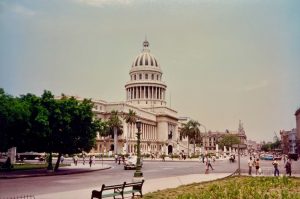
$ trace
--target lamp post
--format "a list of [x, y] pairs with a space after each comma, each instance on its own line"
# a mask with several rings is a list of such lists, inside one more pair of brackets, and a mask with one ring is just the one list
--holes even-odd
[[136, 171], [135, 170], [133, 181], [139, 181], [143, 179], [143, 174], [141, 170], [141, 166], [140, 155], [141, 155], [140, 150], [140, 142], [141, 130], [141, 126], [142, 122], [139, 120], [136, 121], [136, 126], [138, 130], [137, 135], [137, 156]]

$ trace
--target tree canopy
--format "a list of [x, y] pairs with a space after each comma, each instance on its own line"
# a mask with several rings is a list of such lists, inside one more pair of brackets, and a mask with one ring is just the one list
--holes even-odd
[[31, 151], [50, 153], [50, 157], [49, 166], [52, 162], [51, 155], [54, 152], [59, 154], [58, 162], [62, 154], [72, 154], [84, 151], [90, 151], [95, 144], [96, 133], [101, 130], [101, 122], [95, 118], [92, 111], [93, 103], [89, 100], [78, 101], [73, 97], [67, 97], [63, 95], [61, 99], [55, 99], [53, 95], [50, 91], [44, 91], [41, 97], [36, 96], [32, 94], [27, 94], [20, 97], [13, 97], [6, 94], [3, 89], [0, 89], [0, 139], [1, 151], [4, 151], [13, 146], [17, 147], [18, 152]]
[[223, 148], [225, 145], [228, 149], [228, 147], [232, 147], [233, 144], [239, 144], [240, 142], [240, 140], [236, 135], [232, 134], [227, 134], [223, 136], [221, 140], [220, 140], [218, 144], [219, 144], [220, 148]]
[[[192, 139], [194, 146], [194, 155], [195, 153], [195, 146], [196, 140], [200, 140], [201, 136], [199, 126], [200, 128], [200, 123], [197, 121], [193, 120], [189, 120], [187, 123], [183, 124], [181, 129], [180, 134], [183, 138], [188, 138], [188, 142], [190, 142]], [[189, 143], [188, 145], [188, 152], [189, 150]]]

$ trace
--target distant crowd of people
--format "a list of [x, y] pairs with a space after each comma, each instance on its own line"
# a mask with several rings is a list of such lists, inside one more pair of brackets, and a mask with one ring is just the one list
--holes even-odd
[[[262, 173], [262, 169], [260, 166], [260, 162], [259, 158], [257, 158], [250, 156], [249, 160], [248, 161], [248, 169], [249, 167], [248, 174], [251, 175], [252, 175], [252, 167], [255, 167], [256, 171], [256, 175], [261, 175]], [[286, 171], [286, 175], [291, 176], [292, 174], [292, 161], [291, 159], [286, 157], [286, 155], [283, 155], [283, 161], [284, 167]], [[278, 160], [274, 158], [273, 157], [272, 165], [274, 168], [274, 176], [279, 176], [280, 174], [279, 167], [280, 165]]]

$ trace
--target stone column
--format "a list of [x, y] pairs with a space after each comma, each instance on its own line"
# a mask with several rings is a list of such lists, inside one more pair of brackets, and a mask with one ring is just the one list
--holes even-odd
[[142, 95], [142, 88], [143, 87], [139, 86], [139, 99], [143, 98], [141, 97]]
[[152, 99], [154, 99], [154, 95], [153, 92], [154, 94], [153, 90], [154, 92], [154, 87], [151, 87], [151, 95]]

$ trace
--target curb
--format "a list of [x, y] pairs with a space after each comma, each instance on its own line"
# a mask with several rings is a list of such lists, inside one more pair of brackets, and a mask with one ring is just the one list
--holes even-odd
[[64, 175], [68, 175], [84, 173], [92, 172], [97, 171], [110, 169], [111, 167], [112, 166], [108, 166], [108, 167], [99, 169], [87, 170], [82, 169], [84, 170], [71, 171], [73, 170], [67, 171], [55, 172], [35, 174], [22, 175], [22, 174], [18, 175], [14, 175], [8, 176], [10, 175], [4, 176], [0, 176], [0, 179], [10, 179], [25, 178], [36, 177], [49, 176]]

